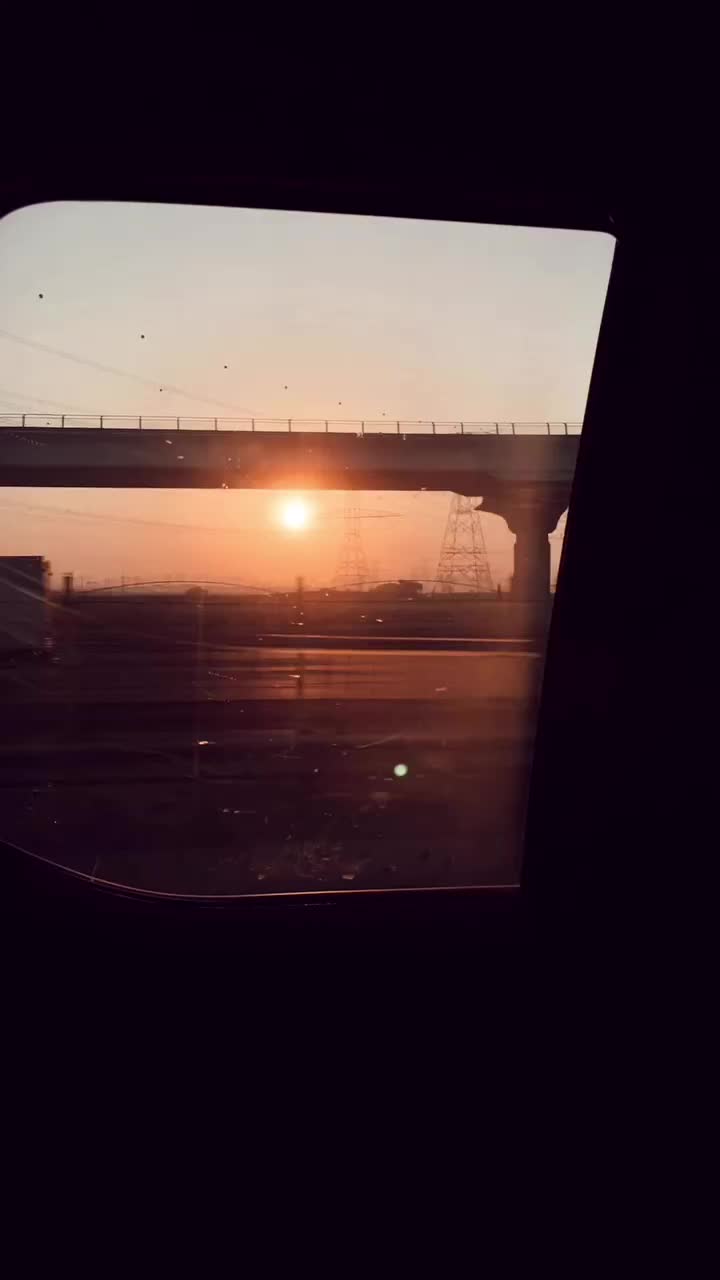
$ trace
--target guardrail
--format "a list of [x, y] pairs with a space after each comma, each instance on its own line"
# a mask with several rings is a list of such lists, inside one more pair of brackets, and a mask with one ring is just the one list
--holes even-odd
[[449, 435], [579, 435], [583, 424], [575, 422], [494, 422], [379, 420], [334, 420], [289, 418], [285, 419], [106, 415], [0, 414], [0, 428], [33, 428], [177, 431], [233, 431], [303, 433], [385, 434], [408, 435], [418, 434]]

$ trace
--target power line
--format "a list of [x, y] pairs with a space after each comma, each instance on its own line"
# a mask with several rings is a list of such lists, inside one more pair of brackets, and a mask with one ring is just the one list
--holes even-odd
[[[362, 507], [354, 507], [351, 514], [360, 520], [389, 520], [389, 518], [395, 518], [400, 521], [405, 512], [399, 511], [367, 511]], [[327, 511], [324, 516], [324, 520], [347, 520], [347, 507], [344, 511]]]
[[172, 522], [126, 516], [113, 515], [94, 512], [87, 512], [50, 505], [0, 502], [0, 509], [21, 511], [25, 513], [47, 516], [62, 516], [120, 524], [129, 524], [172, 529], [189, 532], [198, 531], [225, 534], [248, 534], [251, 530], [234, 527], [208, 526], [186, 523]]
[[[14, 401], [21, 407], [27, 402], [49, 406], [67, 410], [71, 412], [93, 416], [93, 412], [83, 407], [66, 403], [58, 400], [46, 399], [30, 395], [24, 392], [20, 392], [5, 388], [0, 388], [0, 395], [12, 397]], [[7, 400], [3, 399], [3, 403], [8, 404]]]
[[258, 416], [255, 410], [243, 407], [188, 391], [174, 384], [165, 383], [162, 379], [151, 379], [71, 353], [37, 341], [29, 339], [0, 328], [0, 337], [11, 342], [115, 376], [126, 378], [156, 390], [159, 384], [167, 391], [191, 400], [214, 405], [252, 416]]
[[[0, 509], [21, 511], [25, 513], [47, 517], [59, 516], [98, 521], [104, 523], [125, 524], [181, 530], [187, 532], [206, 532], [227, 535], [237, 534], [248, 535], [256, 530], [234, 526], [207, 526], [190, 522], [186, 523], [166, 521], [154, 519], [117, 515], [67, 508], [52, 504], [35, 504], [16, 502], [0, 501]], [[399, 518], [402, 513], [365, 513], [360, 509], [355, 509], [353, 514], [360, 518]], [[320, 524], [326, 518], [346, 518], [346, 512], [331, 512], [319, 517]]]

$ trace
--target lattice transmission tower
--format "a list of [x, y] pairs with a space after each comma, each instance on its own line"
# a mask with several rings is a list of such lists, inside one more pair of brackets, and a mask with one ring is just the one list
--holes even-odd
[[362, 539], [360, 521], [364, 517], [361, 508], [346, 506], [342, 514], [344, 529], [336, 571], [333, 580], [333, 586], [340, 589], [347, 589], [351, 588], [364, 589], [370, 577], [369, 570]]
[[456, 494], [452, 496], [439, 559], [433, 592], [471, 592], [488, 593], [494, 590], [480, 512], [476, 509], [480, 499]]

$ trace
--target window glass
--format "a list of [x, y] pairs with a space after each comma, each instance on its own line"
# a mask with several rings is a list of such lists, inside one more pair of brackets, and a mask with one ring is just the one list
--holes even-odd
[[543, 658], [567, 507], [614, 242], [598, 233], [260, 210], [151, 205], [56, 203], [22, 209], [0, 222], [0, 733], [1, 839], [101, 880], [168, 893], [203, 895], [517, 883]]

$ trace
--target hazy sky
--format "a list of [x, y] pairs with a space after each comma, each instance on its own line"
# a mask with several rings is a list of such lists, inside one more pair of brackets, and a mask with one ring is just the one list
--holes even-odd
[[[0, 222], [0, 414], [31, 412], [391, 419], [581, 421], [615, 242], [605, 234], [349, 216], [196, 207], [57, 203], [21, 210]], [[277, 494], [243, 491], [5, 490], [0, 492], [0, 554], [46, 554], [56, 575], [68, 570], [95, 581], [126, 576], [207, 575], [269, 585], [290, 583], [297, 572], [320, 584], [333, 578], [341, 534], [342, 494], [318, 494], [316, 524], [307, 533], [290, 535], [276, 521]], [[354, 505], [399, 513], [401, 518], [365, 520], [363, 530], [369, 564], [382, 576], [433, 575], [449, 501], [444, 494], [356, 494]], [[511, 570], [513, 540], [503, 520], [487, 515], [484, 524], [494, 575], [503, 580]]]

